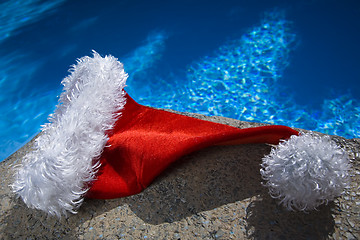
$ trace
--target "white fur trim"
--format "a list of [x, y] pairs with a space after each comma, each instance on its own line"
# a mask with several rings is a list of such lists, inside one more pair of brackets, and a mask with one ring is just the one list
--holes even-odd
[[320, 205], [332, 200], [341, 194], [344, 189], [348, 184], [349, 159], [347, 153], [339, 147], [331, 140], [329, 136], [319, 136], [312, 133], [305, 133], [298, 136], [294, 135], [287, 141], [280, 143], [277, 147], [272, 149], [271, 153], [263, 158], [261, 173], [263, 179], [267, 181], [265, 185], [269, 187], [269, 192], [272, 197], [281, 199], [280, 204], [282, 204], [290, 210], [301, 210], [305, 211], [315, 209]]
[[25, 156], [22, 164], [18, 167], [12, 187], [14, 192], [20, 196], [29, 207], [39, 209], [51, 214], [60, 216], [68, 211], [74, 213], [83, 201], [83, 195], [88, 191], [88, 183], [94, 180], [99, 165], [98, 159], [108, 139], [106, 132], [112, 129], [125, 103], [125, 94], [124, 89], [128, 75], [124, 71], [123, 65], [111, 56], [102, 57], [94, 51], [92, 57], [85, 57], [78, 59], [77, 64], [70, 69], [71, 74], [62, 81], [64, 88], [59, 100], [59, 104], [54, 114], [49, 115], [49, 122], [43, 126], [42, 133], [36, 140], [34, 150]]

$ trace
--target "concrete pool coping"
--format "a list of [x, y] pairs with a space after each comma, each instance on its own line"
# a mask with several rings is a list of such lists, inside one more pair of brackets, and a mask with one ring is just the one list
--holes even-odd
[[[267, 194], [267, 189], [262, 186], [259, 170], [262, 156], [270, 152], [271, 146], [264, 144], [251, 144], [235, 146], [220, 146], [208, 148], [184, 157], [173, 165], [142, 193], [124, 198], [109, 200], [86, 200], [75, 216], [71, 214], [61, 219], [49, 216], [39, 211], [27, 208], [23, 202], [15, 197], [10, 188], [13, 174], [12, 166], [20, 162], [22, 157], [30, 150], [34, 139], [0, 164], [1, 183], [0, 188], [0, 238], [7, 239], [113, 239], [281, 239], [360, 239], [360, 139], [346, 139], [332, 135], [333, 140], [346, 149], [351, 159], [351, 186], [343, 195], [327, 205], [309, 213], [289, 212], [279, 205]], [[211, 117], [189, 113], [182, 113], [189, 116], [243, 128], [259, 126], [266, 124], [245, 122], [222, 117]]]

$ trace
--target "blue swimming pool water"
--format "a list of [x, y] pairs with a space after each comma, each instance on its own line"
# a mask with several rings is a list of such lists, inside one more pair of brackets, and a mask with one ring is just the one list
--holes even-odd
[[57, 97], [61, 91], [60, 80], [68, 74], [67, 70], [76, 58], [90, 54], [93, 49], [104, 55], [112, 54], [125, 64], [125, 68], [129, 75], [127, 91], [140, 103], [157, 107], [202, 113], [208, 115], [219, 115], [243, 120], [288, 125], [351, 138], [360, 137], [360, 59], [360, 4], [356, 1], [309, 1], [268, 1], [264, 0], [246, 1], [149, 1], [142, 0], [128, 1], [44, 1], [29, 0], [25, 1], [5, 1], [0, 4], [1, 13], [0, 46], [0, 162], [34, 136], [57, 104]]

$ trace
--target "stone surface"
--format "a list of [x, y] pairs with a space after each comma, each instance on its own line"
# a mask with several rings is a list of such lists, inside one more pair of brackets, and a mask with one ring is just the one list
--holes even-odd
[[[78, 214], [59, 219], [45, 214], [39, 211], [27, 208], [21, 200], [16, 199], [9, 186], [12, 180], [13, 172], [12, 166], [20, 162], [23, 155], [31, 149], [32, 141], [0, 164], [1, 183], [0, 188], [0, 239], [7, 239], [360, 239], [360, 193], [359, 189], [360, 175], [360, 139], [349, 140], [334, 136], [334, 140], [346, 149], [351, 159], [351, 187], [346, 190], [345, 194], [326, 206], [322, 206], [319, 210], [306, 213], [288, 211], [277, 205], [276, 201], [269, 197], [267, 190], [261, 185], [260, 168], [261, 158], [270, 152], [271, 146], [260, 144], [214, 147], [203, 150], [184, 157], [166, 171], [146, 190], [135, 196], [111, 200], [86, 200], [79, 210]], [[196, 117], [242, 128], [264, 125], [219, 117], [209, 117], [193, 114], [186, 114]]]

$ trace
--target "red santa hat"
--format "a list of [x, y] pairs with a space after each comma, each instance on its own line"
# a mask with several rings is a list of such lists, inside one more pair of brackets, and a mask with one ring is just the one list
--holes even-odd
[[349, 160], [347, 154], [327, 136], [321, 136], [311, 133], [300, 133], [286, 126], [267, 126], [243, 129], [197, 119], [144, 106], [137, 103], [124, 91], [128, 75], [124, 72], [123, 65], [111, 56], [102, 57], [94, 51], [94, 56], [80, 58], [70, 71], [72, 73], [62, 81], [64, 88], [56, 110], [49, 118], [49, 123], [43, 126], [42, 132], [35, 142], [34, 150], [24, 157], [23, 162], [17, 166], [14, 182], [12, 186], [14, 192], [21, 197], [28, 207], [39, 209], [51, 214], [60, 216], [68, 211], [74, 213], [83, 201], [84, 197], [103, 199], [123, 197], [139, 193], [148, 186], [163, 171], [171, 164], [182, 156], [209, 146], [252, 143], [263, 143], [276, 144], [271, 153], [263, 158], [261, 174], [272, 197], [279, 198], [281, 203], [289, 209], [310, 210], [340, 195], [348, 183]]

